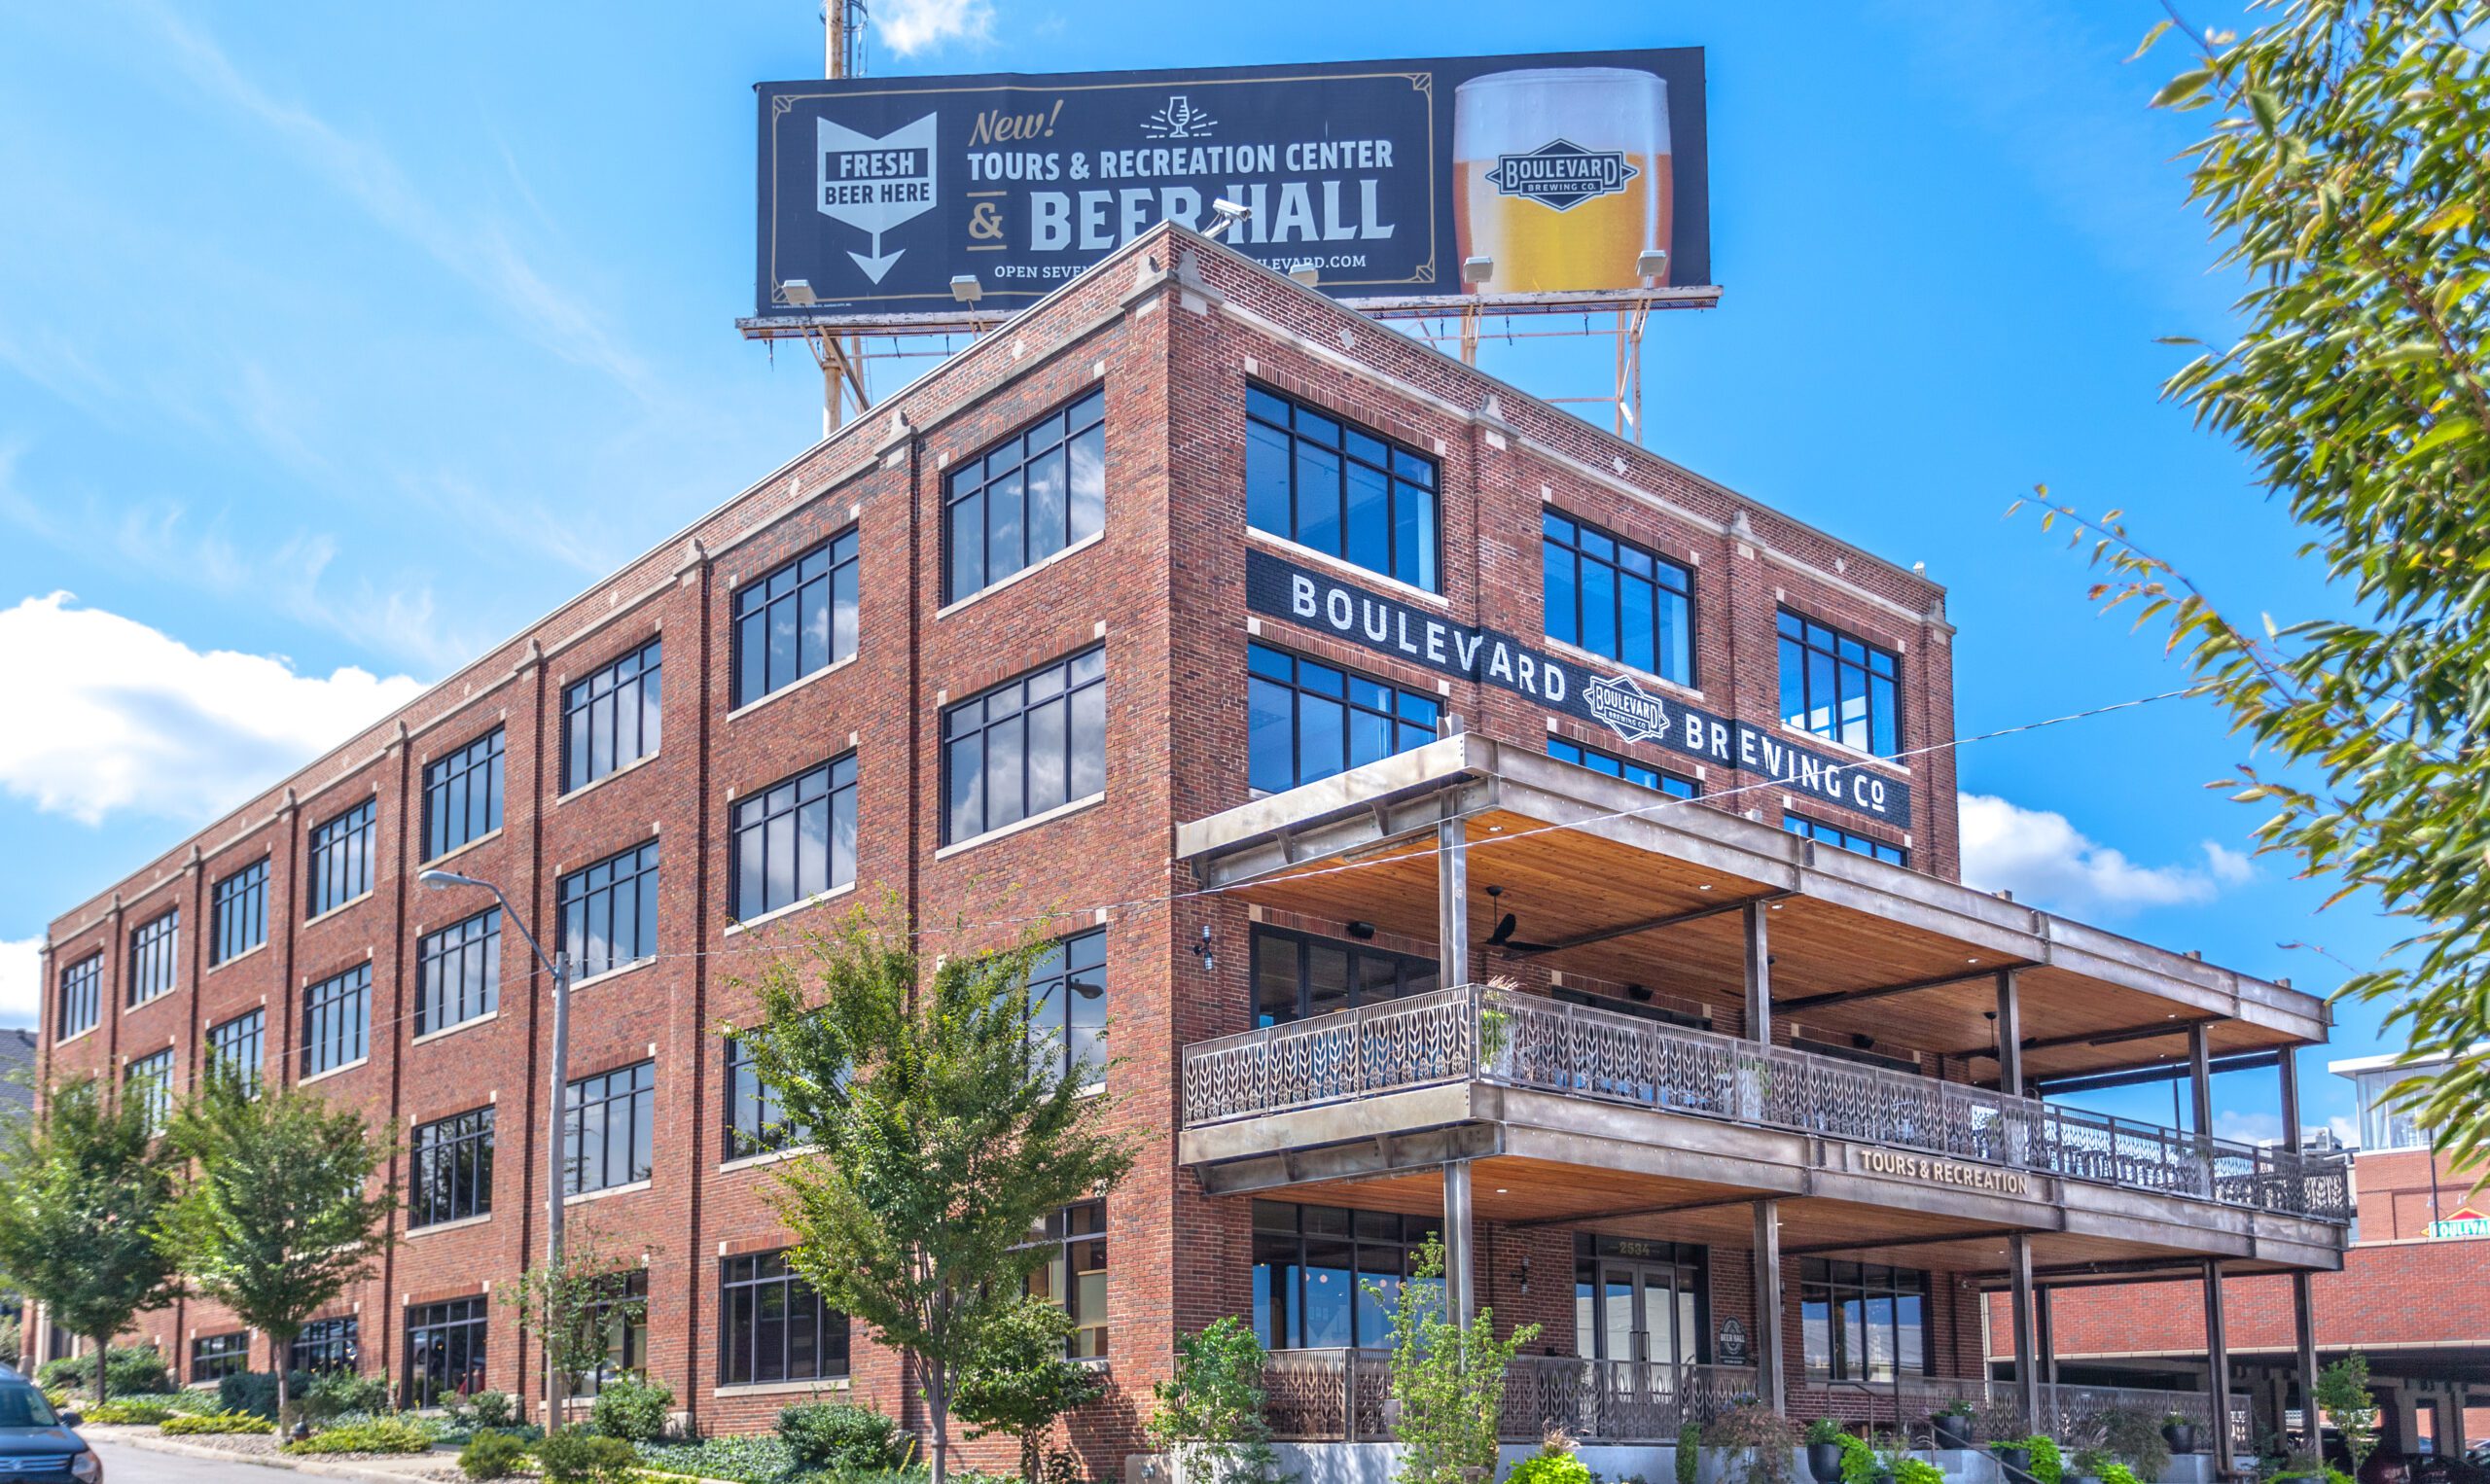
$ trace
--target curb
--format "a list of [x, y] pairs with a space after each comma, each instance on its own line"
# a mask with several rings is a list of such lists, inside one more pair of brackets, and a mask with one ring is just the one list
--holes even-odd
[[[285, 1469], [333, 1478], [362, 1481], [366, 1484], [409, 1484], [410, 1473], [355, 1465], [283, 1455], [243, 1454], [147, 1434], [134, 1430], [126, 1432], [81, 1429], [95, 1431], [95, 1441], [127, 1446], [135, 1449], [230, 1464]], [[425, 1455], [407, 1455], [410, 1463], [422, 1459], [426, 1466], [446, 1455], [437, 1448]]]

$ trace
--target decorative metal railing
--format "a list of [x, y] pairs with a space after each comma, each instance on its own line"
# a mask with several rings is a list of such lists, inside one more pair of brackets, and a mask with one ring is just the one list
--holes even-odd
[[[2173, 1413], [2195, 1427], [2203, 1450], [2214, 1448], [2213, 1398], [2209, 1393], [2059, 1384], [2042, 1386], [2041, 1429], [2072, 1449], [2108, 1447], [2113, 1423], [2124, 1412], [2131, 1427], [2157, 1428]], [[2234, 1452], [2252, 1450], [2257, 1442], [2252, 1398], [2235, 1393], [2230, 1398], [2228, 1439]]]
[[1184, 1052], [1185, 1125], [1198, 1126], [1472, 1078], [1906, 1148], [1971, 1162], [2341, 1221], [2352, 1216], [2348, 1162], [2341, 1154], [2260, 1148], [2121, 1118], [1486, 986], [1460, 986], [1191, 1045]]

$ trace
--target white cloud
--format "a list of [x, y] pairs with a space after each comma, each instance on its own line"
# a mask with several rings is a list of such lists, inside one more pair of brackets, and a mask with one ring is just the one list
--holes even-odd
[[40, 1000], [39, 980], [41, 938], [28, 938], [14, 940], [0, 940], [0, 1027], [32, 1026], [37, 1023]]
[[299, 674], [283, 657], [194, 650], [154, 628], [112, 613], [75, 607], [71, 594], [56, 592], [0, 612], [0, 690], [14, 700], [13, 720], [0, 727], [0, 788], [39, 808], [94, 824], [115, 811], [131, 810], [183, 820], [211, 818], [412, 697], [422, 684], [405, 675], [383, 679], [350, 666], [324, 677]]
[[986, 0], [891, 0], [875, 6], [872, 14], [885, 42], [901, 56], [912, 55], [944, 41], [985, 41], [990, 35], [994, 12]]
[[2264, 1146], [2280, 1143], [2283, 1123], [2277, 1113], [2245, 1113], [2225, 1110], [2217, 1112], [2213, 1131], [2217, 1138], [2254, 1146]]
[[2090, 839], [2059, 813], [2027, 809], [1998, 796], [1963, 794], [1958, 796], [1965, 882], [1986, 891], [2010, 890], [2018, 900], [2067, 913], [2115, 915], [2152, 906], [2202, 904], [2253, 877], [2256, 869], [2248, 856], [2210, 840], [2202, 842], [2204, 865], [2139, 866], [2116, 849]]

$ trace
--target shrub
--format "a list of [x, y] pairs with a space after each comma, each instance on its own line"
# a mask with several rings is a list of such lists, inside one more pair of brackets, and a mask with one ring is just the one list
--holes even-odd
[[1253, 1328], [1230, 1315], [1192, 1334], [1178, 1336], [1175, 1375], [1153, 1386], [1156, 1409], [1148, 1424], [1149, 1437], [1190, 1476], [1204, 1476], [1236, 1484], [1267, 1480], [1275, 1475], [1263, 1387], [1267, 1362], [1264, 1349]]
[[82, 1415], [84, 1423], [100, 1426], [130, 1425], [147, 1426], [160, 1424], [175, 1415], [171, 1408], [155, 1403], [110, 1400], [104, 1403], [86, 1409]]
[[2031, 1460], [2030, 1473], [2042, 1484], [2063, 1484], [2064, 1472], [2063, 1457], [2057, 1441], [2045, 1434], [2035, 1434], [2020, 1440], [2019, 1445], [2029, 1449]]
[[337, 1454], [415, 1454], [430, 1451], [431, 1439], [423, 1430], [394, 1418], [377, 1418], [325, 1429], [305, 1439], [283, 1444], [284, 1453], [299, 1455]]
[[487, 1390], [476, 1394], [471, 1399], [475, 1426], [480, 1429], [509, 1430], [518, 1425], [520, 1410], [518, 1405], [508, 1394], [497, 1390]]
[[1748, 1400], [1726, 1409], [1702, 1434], [1707, 1445], [1748, 1453], [1746, 1484], [1793, 1484], [1793, 1459], [1800, 1435], [1796, 1426], [1761, 1402]]
[[1893, 1460], [1892, 1468], [1896, 1484], [1945, 1484], [1945, 1473], [1935, 1465], [1915, 1457], [1902, 1456]]
[[458, 1456], [458, 1466], [468, 1478], [480, 1480], [500, 1480], [519, 1475], [527, 1469], [528, 1448], [513, 1434], [494, 1431], [484, 1431], [476, 1434]]
[[1592, 1473], [1572, 1450], [1551, 1444], [1544, 1446], [1540, 1452], [1516, 1464], [1508, 1476], [1508, 1484], [1592, 1484]]
[[1885, 1467], [1884, 1461], [1873, 1447], [1864, 1438], [1842, 1432], [1834, 1440], [1841, 1449], [1839, 1475], [1842, 1484], [1870, 1484]]
[[[2157, 1480], [2170, 1464], [2169, 1445], [2162, 1435], [2159, 1414], [2142, 1407], [2113, 1406], [2100, 1414], [2105, 1452], [2128, 1466], [2139, 1479]], [[2108, 1472], [2098, 1475], [2108, 1484], [2114, 1484]]]
[[793, 1463], [786, 1445], [779, 1437], [765, 1433], [722, 1436], [696, 1442], [644, 1444], [639, 1451], [646, 1466], [662, 1471], [749, 1484], [779, 1484], [783, 1477], [792, 1477]]
[[390, 1382], [386, 1373], [367, 1376], [348, 1371], [330, 1371], [313, 1374], [292, 1394], [315, 1428], [353, 1414], [375, 1414], [390, 1410]]
[[892, 1419], [868, 1407], [836, 1402], [814, 1402], [789, 1406], [781, 1411], [776, 1428], [797, 1468], [851, 1472], [895, 1469], [905, 1466], [913, 1441]]
[[620, 1439], [602, 1436], [584, 1429], [570, 1428], [549, 1435], [536, 1446], [537, 1457], [548, 1484], [624, 1484], [637, 1469], [639, 1459], [632, 1445]]
[[1690, 1420], [1681, 1429], [1674, 1453], [1674, 1468], [1676, 1484], [1696, 1484], [1699, 1475], [1701, 1430], [1700, 1425]]
[[663, 1435], [675, 1398], [669, 1387], [662, 1382], [624, 1376], [607, 1380], [592, 1403], [589, 1426], [596, 1433], [635, 1443], [653, 1441]]
[[1838, 1444], [1845, 1435], [1845, 1429], [1829, 1417], [1818, 1417], [1807, 1426], [1805, 1440], [1810, 1445]]
[[[225, 1412], [245, 1412], [276, 1421], [277, 1382], [273, 1372], [244, 1372], [221, 1377], [216, 1390], [218, 1409]], [[297, 1371], [290, 1375], [289, 1395], [299, 1400], [304, 1397], [314, 1378], [309, 1373]]]
[[[156, 1346], [112, 1346], [104, 1371], [110, 1394], [160, 1394], [174, 1390], [172, 1379]], [[92, 1354], [46, 1361], [37, 1371], [37, 1384], [47, 1391], [75, 1389], [92, 1391], [95, 1383]]]
[[164, 1435], [224, 1434], [266, 1434], [275, 1431], [271, 1420], [252, 1414], [229, 1412], [170, 1416], [162, 1423], [161, 1430]]

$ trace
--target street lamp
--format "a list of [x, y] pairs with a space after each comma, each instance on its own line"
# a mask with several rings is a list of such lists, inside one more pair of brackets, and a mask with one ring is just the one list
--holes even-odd
[[435, 888], [465, 886], [489, 890], [499, 902], [505, 919], [513, 925], [551, 976], [553, 1018], [547, 1138], [547, 1294], [542, 1333], [544, 1384], [548, 1434], [560, 1429], [561, 1381], [554, 1358], [552, 1292], [562, 1262], [564, 1203], [563, 1157], [569, 1020], [567, 956], [547, 954], [497, 884], [441, 868], [422, 869], [418, 879], [425, 886]]

